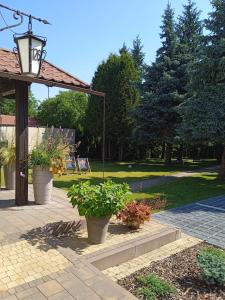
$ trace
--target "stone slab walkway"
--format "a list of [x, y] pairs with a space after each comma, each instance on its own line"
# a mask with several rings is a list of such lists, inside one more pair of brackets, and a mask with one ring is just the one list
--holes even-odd
[[212, 244], [220, 247], [225, 248], [225, 195], [209, 198], [205, 200], [197, 202], [177, 208], [154, 214], [153, 219], [157, 220], [164, 223], [171, 224], [178, 227], [183, 231], [188, 234], [196, 237], [206, 241]]

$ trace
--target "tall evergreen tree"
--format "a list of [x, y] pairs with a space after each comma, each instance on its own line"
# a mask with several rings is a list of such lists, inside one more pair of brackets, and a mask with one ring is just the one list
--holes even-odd
[[155, 140], [162, 143], [166, 143], [166, 150], [165, 163], [167, 164], [171, 162], [172, 152], [172, 146], [176, 133], [176, 128], [180, 120], [179, 114], [177, 113], [176, 108], [180, 102], [180, 98], [178, 92], [177, 93], [179, 81], [177, 77], [177, 70], [179, 63], [177, 53], [178, 46], [174, 20], [174, 12], [169, 3], [164, 12], [162, 19], [161, 33], [160, 36], [162, 43], [162, 45], [157, 52], [156, 61], [148, 69], [144, 84], [145, 90], [145, 98], [142, 105], [139, 108], [137, 112], [138, 126], [138, 132], [142, 133], [145, 132], [146, 141], [150, 141]]
[[[209, 32], [205, 39], [205, 44], [198, 56], [198, 60], [192, 65], [191, 87], [193, 91], [193, 94], [191, 98], [187, 99], [181, 107], [181, 109], [183, 120], [180, 132], [186, 141], [212, 143], [221, 143], [225, 144], [225, 138], [224, 134], [225, 130], [225, 51], [225, 0], [212, 0], [211, 3], [213, 9], [205, 23], [206, 28]], [[225, 180], [225, 147], [222, 159], [219, 177]]]
[[179, 89], [180, 94], [184, 95], [184, 98], [188, 97], [188, 85], [190, 81], [189, 72], [190, 65], [194, 62], [196, 58], [202, 44], [203, 40], [203, 34], [202, 36], [203, 26], [202, 21], [200, 21], [200, 12], [197, 8], [195, 4], [192, 0], [188, 0], [187, 4], [183, 6], [183, 11], [182, 15], [178, 17], [177, 30], [178, 39], [179, 45], [179, 57], [180, 65], [178, 69], [178, 76], [180, 80]]
[[[188, 89], [189, 84], [190, 80], [190, 73], [189, 71], [192, 64], [195, 60], [202, 44], [203, 40], [203, 34], [202, 36], [203, 26], [202, 21], [200, 21], [200, 12], [197, 8], [195, 4], [192, 0], [188, 0], [187, 4], [183, 5], [183, 13], [178, 18], [177, 27], [176, 25], [179, 47], [178, 45], [179, 66], [177, 72], [177, 76], [179, 79], [178, 93], [180, 94], [182, 102], [187, 100], [192, 94], [192, 89]], [[180, 162], [182, 162], [183, 150], [183, 144], [178, 134], [177, 140], [178, 146], [177, 157]]]
[[[124, 155], [124, 149], [128, 147], [129, 141], [134, 125], [134, 119], [131, 112], [137, 105], [139, 101], [139, 94], [136, 87], [136, 82], [138, 79], [138, 72], [131, 57], [128, 52], [124, 51], [122, 51], [120, 55], [111, 54], [107, 60], [99, 65], [93, 79], [93, 87], [94, 89], [106, 92], [106, 135], [107, 157], [122, 160]], [[97, 145], [101, 144], [102, 132], [102, 100], [95, 96], [91, 96], [88, 107], [86, 124], [88, 133], [94, 138], [93, 142]]]
[[138, 70], [139, 74], [138, 88], [140, 92], [141, 96], [142, 94], [142, 85], [144, 78], [145, 68], [144, 57], [145, 59], [145, 54], [143, 51], [143, 46], [140, 38], [138, 34], [135, 39], [133, 41], [133, 46], [131, 50], [131, 55], [134, 61], [135, 65]]

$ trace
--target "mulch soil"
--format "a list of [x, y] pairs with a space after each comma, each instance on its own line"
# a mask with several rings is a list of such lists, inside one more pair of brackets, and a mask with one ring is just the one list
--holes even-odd
[[142, 286], [137, 282], [136, 277], [146, 275], [153, 273], [157, 275], [168, 282], [176, 286], [178, 293], [176, 296], [174, 296], [159, 298], [159, 300], [173, 300], [177, 299], [182, 300], [220, 300], [225, 299], [225, 286], [221, 287], [215, 286], [209, 286], [202, 280], [201, 276], [201, 272], [197, 264], [196, 257], [199, 251], [205, 247], [212, 246], [204, 242], [202, 243], [187, 249], [160, 261], [151, 263], [148, 268], [144, 268], [132, 274], [125, 278], [118, 281], [119, 284], [135, 295], [138, 299], [145, 299], [142, 297], [137, 295], [137, 289]]

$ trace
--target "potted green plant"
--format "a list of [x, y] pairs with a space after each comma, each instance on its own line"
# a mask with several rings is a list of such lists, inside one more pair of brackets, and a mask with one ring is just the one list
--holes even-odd
[[34, 148], [31, 153], [29, 159], [29, 164], [33, 170], [33, 187], [35, 203], [38, 204], [44, 204], [50, 201], [52, 193], [53, 181], [53, 174], [57, 173], [59, 174], [62, 170], [64, 166], [64, 162], [65, 150], [67, 146], [63, 144], [60, 136], [49, 136], [44, 139], [41, 143]]
[[150, 220], [151, 208], [147, 205], [142, 203], [138, 203], [134, 201], [132, 202], [127, 204], [124, 209], [117, 214], [117, 219], [122, 220], [122, 222], [132, 229], [139, 229], [141, 224], [144, 224], [145, 221], [149, 221]]
[[111, 216], [117, 214], [124, 207], [128, 200], [128, 196], [130, 193], [128, 184], [124, 183], [122, 184], [118, 184], [111, 181], [107, 181], [98, 185], [91, 185], [89, 181], [86, 181], [72, 186], [68, 192], [68, 196], [73, 207], [77, 207], [79, 212], [80, 216], [85, 216], [87, 224], [88, 238], [89, 242], [96, 244], [103, 243], [105, 240], [108, 229], [108, 227]]
[[15, 146], [14, 144], [8, 144], [6, 141], [5, 143], [1, 145], [0, 152], [0, 163], [3, 167], [4, 173], [4, 177], [5, 185], [6, 189], [13, 190], [15, 190], [15, 163], [16, 159]]

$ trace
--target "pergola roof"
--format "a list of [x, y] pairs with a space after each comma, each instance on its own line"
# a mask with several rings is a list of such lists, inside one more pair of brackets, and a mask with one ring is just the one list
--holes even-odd
[[46, 61], [43, 62], [41, 70], [39, 77], [33, 77], [21, 75], [21, 73], [16, 53], [11, 51], [7, 49], [0, 48], [0, 77], [18, 80], [37, 83], [44, 84], [51, 87], [54, 86], [74, 90], [92, 94], [95, 94], [100, 96], [104, 96], [104, 93], [99, 92], [91, 90], [90, 85], [84, 82], [60, 68]]

